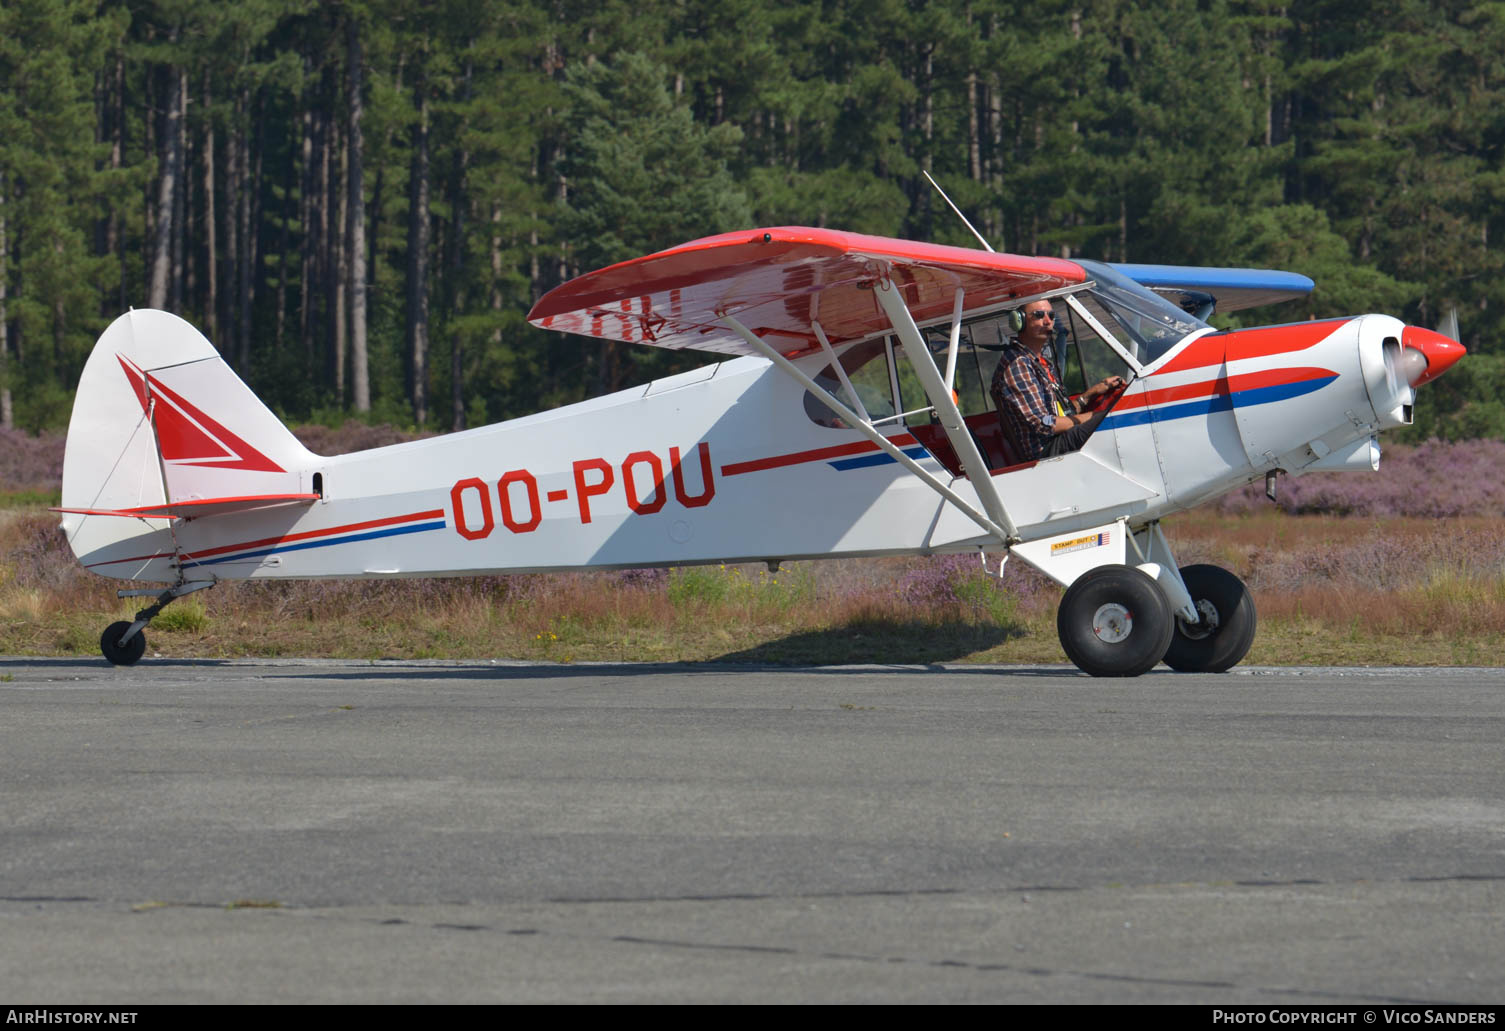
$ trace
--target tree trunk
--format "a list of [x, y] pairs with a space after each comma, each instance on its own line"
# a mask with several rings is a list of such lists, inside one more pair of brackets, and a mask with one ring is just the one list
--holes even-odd
[[225, 338], [223, 343], [216, 342], [223, 354], [235, 354], [235, 328], [237, 324], [235, 304], [238, 291], [235, 287], [239, 280], [240, 241], [237, 199], [240, 156], [245, 144], [241, 98], [237, 97], [233, 105], [230, 129], [227, 137], [225, 226], [226, 234], [225, 290], [223, 297], [223, 316], [221, 324]]
[[[108, 136], [111, 147], [109, 166], [112, 170], [120, 170], [123, 161], [125, 112], [124, 107], [124, 56], [118, 52], [109, 77], [110, 86], [106, 88], [102, 118], [109, 127]], [[125, 290], [128, 280], [124, 250], [120, 245], [121, 216], [112, 206], [105, 220], [101, 254], [120, 256], [120, 286], [113, 306], [107, 298], [101, 297], [101, 315], [110, 318], [126, 308]]]
[[210, 75], [206, 69], [203, 77], [202, 104], [205, 114], [205, 127], [203, 157], [203, 188], [205, 211], [204, 221], [206, 258], [205, 269], [206, 293], [205, 314], [207, 336], [218, 345], [218, 325], [217, 319], [218, 303], [215, 179], [214, 158], [215, 136], [210, 98]]
[[416, 88], [418, 116], [414, 131], [408, 235], [407, 318], [412, 375], [412, 400], [415, 422], [422, 428], [427, 421], [427, 363], [429, 316], [427, 278], [430, 231], [429, 220], [429, 113], [426, 84], [421, 75]]
[[316, 233], [313, 196], [315, 183], [314, 158], [316, 128], [313, 110], [311, 104], [302, 113], [303, 132], [301, 145], [302, 169], [300, 200], [300, 225], [302, 232], [300, 251], [300, 314], [299, 339], [305, 358], [312, 358], [312, 313], [314, 305], [313, 258]]
[[[266, 120], [264, 104], [257, 116], [254, 146], [243, 152], [242, 209], [242, 227], [241, 238], [243, 257], [240, 268], [240, 355], [243, 368], [249, 369], [253, 309], [257, 280], [256, 271], [259, 265], [259, 234], [252, 230], [261, 224], [261, 196], [259, 188], [262, 174]], [[248, 96], [247, 109], [252, 107], [253, 99]], [[254, 163], [250, 160], [254, 153]]]
[[978, 111], [979, 105], [979, 96], [978, 77], [975, 71], [970, 71], [967, 76], [968, 138], [968, 177], [974, 182], [980, 182], [982, 177]]
[[245, 122], [241, 129], [241, 167], [235, 170], [235, 194], [236, 220], [240, 224], [236, 230], [242, 250], [235, 259], [236, 277], [235, 302], [236, 321], [235, 330], [235, 354], [239, 356], [239, 365], [244, 373], [251, 355], [251, 265], [254, 249], [251, 245], [251, 192], [257, 187], [251, 179], [251, 140], [250, 135], [251, 101], [250, 90], [242, 88], [240, 108], [245, 112]]
[[[447, 280], [453, 291], [450, 301], [449, 318], [464, 311], [466, 306], [462, 265], [464, 249], [465, 214], [468, 209], [465, 187], [470, 155], [468, 148], [462, 146], [457, 157], [450, 200], [452, 214], [448, 245]], [[465, 428], [463, 360], [463, 339], [460, 334], [452, 332], [448, 334], [450, 342], [451, 429], [457, 431]], [[472, 98], [473, 63], [466, 59], [461, 94], [462, 104], [468, 105]], [[462, 122], [459, 134], [463, 140], [465, 126]]]
[[287, 199], [293, 195], [293, 183], [298, 170], [292, 147], [287, 149], [283, 174], [284, 191], [278, 238], [278, 274], [275, 298], [275, 315], [274, 348], [280, 357], [285, 343], [286, 319], [286, 300], [288, 281], [288, 252], [290, 244], [290, 222]]
[[[1002, 131], [1002, 97], [1000, 78], [995, 71], [989, 78], [986, 94], [988, 113], [988, 136], [990, 145], [989, 183], [995, 200], [989, 209], [987, 236], [998, 250], [1007, 251], [1004, 229], [1005, 222], [1001, 204], [1004, 178], [1003, 173], [1006, 158], [1004, 153]], [[996, 34], [997, 26], [995, 19], [991, 24], [990, 36]]]
[[347, 205], [348, 269], [347, 283], [352, 367], [353, 404], [357, 412], [369, 412], [371, 406], [367, 346], [367, 320], [365, 214], [363, 192], [362, 80], [363, 56], [358, 27], [352, 17], [347, 24], [350, 105], [348, 139], [350, 157], [347, 184], [349, 200]]
[[[502, 238], [500, 234], [501, 216], [501, 203], [493, 202], [490, 215], [492, 230], [490, 238], [490, 262], [491, 276], [489, 292], [489, 306], [498, 322], [491, 335], [492, 344], [498, 347], [501, 343], [502, 337], [499, 320], [502, 307], [501, 283], [503, 266], [502, 255]], [[534, 259], [533, 268], [536, 274], [536, 259]]]
[[346, 368], [346, 312], [347, 292], [345, 288], [348, 264], [346, 254], [347, 192], [342, 188], [348, 166], [348, 142], [335, 120], [331, 118], [331, 130], [338, 134], [338, 156], [332, 167], [330, 207], [331, 211], [328, 238], [330, 253], [329, 280], [333, 309], [331, 332], [332, 340], [331, 357], [333, 362], [336, 404], [343, 409], [345, 402]]
[[[180, 126], [181, 118], [181, 76], [177, 70], [170, 70], [170, 85], [165, 106], [165, 119], [161, 137], [164, 150], [161, 172], [159, 176], [148, 305], [152, 308], [163, 309], [169, 303], [174, 227], [174, 217], [182, 159]], [[176, 32], [169, 38], [176, 39]]]
[[[144, 261], [143, 285], [150, 285], [154, 255], [153, 247], [156, 239], [156, 205], [152, 196], [153, 185], [149, 180], [144, 186], [142, 209], [144, 216], [144, 233], [139, 253]], [[157, 119], [149, 114], [142, 120], [144, 129], [143, 140], [143, 154], [157, 154]], [[144, 105], [147, 112], [156, 111], [158, 101], [154, 75], [146, 73], [143, 77]], [[132, 299], [131, 306], [137, 303]]]
[[14, 429], [13, 399], [8, 376], [8, 353], [9, 345], [7, 304], [8, 246], [5, 205], [7, 199], [4, 175], [0, 172], [0, 429]]
[[172, 311], [181, 313], [184, 305], [186, 270], [189, 258], [186, 238], [189, 186], [187, 152], [187, 123], [188, 91], [187, 68], [179, 68], [175, 88], [178, 99], [177, 130], [175, 144], [178, 166], [177, 185], [173, 199], [172, 259], [169, 283], [169, 306]]

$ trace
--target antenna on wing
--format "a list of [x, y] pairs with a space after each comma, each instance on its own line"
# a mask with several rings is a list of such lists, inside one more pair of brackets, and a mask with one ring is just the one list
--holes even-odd
[[922, 173], [925, 177], [967, 227], [986, 250], [991, 253], [995, 253], [994, 249], [972, 225], [928, 172], [922, 169]]

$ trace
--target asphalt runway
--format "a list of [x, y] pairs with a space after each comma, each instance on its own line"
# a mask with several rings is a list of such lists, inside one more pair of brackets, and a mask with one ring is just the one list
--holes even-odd
[[1281, 1005], [1502, 1001], [1505, 979], [1505, 671], [1246, 669], [1219, 677], [1155, 673], [1133, 681], [1092, 680], [1067, 669], [957, 666], [804, 668], [150, 660], [128, 670], [89, 660], [0, 659], [0, 828], [0, 1003], [330, 1002], [1225, 1002]]

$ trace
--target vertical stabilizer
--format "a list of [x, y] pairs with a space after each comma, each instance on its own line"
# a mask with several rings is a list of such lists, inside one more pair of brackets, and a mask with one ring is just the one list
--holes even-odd
[[108, 575], [148, 579], [171, 579], [172, 543], [168, 520], [82, 514], [142, 508], [202, 499], [309, 492], [309, 467], [319, 459], [306, 450], [227, 365], [206, 338], [184, 320], [160, 310], [134, 310], [115, 320], [98, 340], [80, 379], [66, 443], [61, 508], [79, 510], [65, 515], [62, 525], [77, 556], [88, 566]]

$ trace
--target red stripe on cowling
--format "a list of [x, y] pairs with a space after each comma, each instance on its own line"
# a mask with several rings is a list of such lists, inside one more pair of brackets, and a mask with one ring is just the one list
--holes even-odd
[[1127, 396], [1114, 409], [1115, 413], [1172, 402], [1183, 401], [1215, 396], [1222, 396], [1241, 391], [1331, 377], [1337, 374], [1323, 368], [1308, 367], [1265, 370], [1228, 377], [1224, 376], [1211, 380], [1148, 391], [1141, 395]]
[[1158, 370], [1156, 374], [1182, 371], [1221, 364], [1225, 360], [1230, 361], [1267, 356], [1307, 349], [1324, 340], [1350, 319], [1339, 318], [1211, 334], [1194, 340], [1182, 353]]

